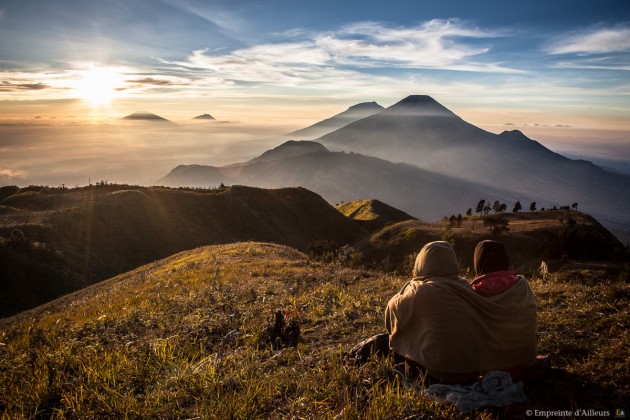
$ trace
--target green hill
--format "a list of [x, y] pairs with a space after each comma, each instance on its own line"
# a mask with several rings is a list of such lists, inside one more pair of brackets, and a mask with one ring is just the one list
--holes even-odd
[[378, 200], [373, 199], [371, 200], [357, 200], [335, 206], [339, 211], [346, 216], [354, 220], [362, 226], [369, 230], [381, 228], [388, 224], [408, 220], [415, 220], [417, 219], [406, 213]]
[[254, 240], [283, 244], [306, 251], [314, 242], [330, 241], [341, 245], [356, 240], [364, 234], [362, 229], [339, 213], [319, 196], [302, 188], [268, 190], [237, 186], [212, 190], [195, 190], [105, 185], [65, 190], [55, 188], [37, 187], [24, 188], [6, 197], [1, 203], [7, 211], [0, 215], [0, 315], [9, 315], [45, 302], [63, 294], [181, 251], [205, 245]]
[[[458, 415], [451, 407], [440, 406], [402, 381], [389, 360], [373, 360], [362, 366], [344, 365], [342, 353], [361, 339], [382, 331], [385, 302], [408, 280], [407, 276], [398, 277], [371, 271], [315, 262], [296, 250], [277, 245], [251, 242], [198, 248], [141, 267], [16, 316], [0, 320], [0, 411], [3, 418], [333, 418], [452, 418]], [[525, 384], [528, 403], [473, 413], [473, 418], [522, 418], [526, 410], [610, 410], [627, 402], [630, 395], [628, 369], [630, 294], [627, 278], [605, 278], [594, 286], [579, 281], [562, 270], [543, 279], [528, 272], [539, 306], [539, 352], [551, 354], [554, 372], [537, 384]], [[575, 272], [584, 278], [593, 275], [593, 270], [581, 269]]]

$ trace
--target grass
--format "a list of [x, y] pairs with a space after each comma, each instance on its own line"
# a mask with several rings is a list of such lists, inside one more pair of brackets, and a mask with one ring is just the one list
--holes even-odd
[[[408, 279], [378, 272], [315, 262], [299, 252], [283, 246], [253, 242], [197, 248], [142, 267], [27, 312], [0, 321], [0, 412], [3, 418], [92, 418], [96, 417], [215, 418], [448, 418], [458, 415], [452, 407], [438, 405], [401, 380], [389, 360], [373, 359], [362, 367], [344, 364], [343, 353], [364, 338], [383, 331], [384, 304]], [[552, 354], [555, 371], [549, 379], [525, 388], [529, 402], [504, 409], [487, 409], [472, 414], [471, 418], [522, 417], [525, 409], [609, 409], [628, 401], [630, 394], [629, 356], [630, 288], [626, 278], [619, 275], [592, 285], [588, 276], [607, 275], [580, 267], [577, 271], [552, 273], [546, 280], [534, 278], [531, 283], [539, 303], [540, 352]], [[268, 332], [278, 310], [301, 328], [298, 346], [284, 346], [270, 341]]]

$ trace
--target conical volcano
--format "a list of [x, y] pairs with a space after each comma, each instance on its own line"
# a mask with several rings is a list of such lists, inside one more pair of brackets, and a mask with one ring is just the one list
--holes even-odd
[[167, 122], [171, 122], [164, 118], [152, 113], [144, 111], [139, 111], [131, 114], [122, 119], [129, 120], [144, 121]]
[[[422, 155], [448, 147], [467, 146], [484, 142], [491, 134], [468, 123], [429, 96], [423, 95], [411, 95], [380, 112], [355, 122], [325, 136], [317, 140], [326, 145], [334, 146], [384, 158], [394, 161], [405, 161], [409, 163], [418, 163], [418, 161], [409, 161], [416, 155]], [[410, 157], [409, 151], [414, 151]]]
[[388, 108], [387, 109], [391, 112], [410, 112], [414, 114], [421, 115], [452, 117], [458, 117], [451, 111], [431, 97], [427, 95], [411, 95], [396, 103]]

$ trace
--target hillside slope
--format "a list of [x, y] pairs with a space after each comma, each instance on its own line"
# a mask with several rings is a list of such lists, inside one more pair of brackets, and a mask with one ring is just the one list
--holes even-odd
[[326, 240], [342, 244], [354, 241], [363, 234], [362, 229], [339, 213], [319, 196], [302, 188], [267, 190], [248, 187], [233, 187], [214, 190], [183, 190], [121, 186], [94, 186], [70, 190], [48, 189], [24, 189], [4, 199], [3, 203], [10, 211], [0, 216], [0, 237], [10, 238], [14, 231], [22, 232], [26, 242], [0, 241], [0, 260], [2, 277], [0, 299], [0, 314], [7, 315], [36, 305], [86, 284], [96, 282], [174, 253], [204, 245], [253, 240], [280, 243], [305, 251], [314, 242]]
[[408, 220], [414, 220], [415, 218], [404, 212], [378, 200], [373, 199], [371, 200], [357, 200], [341, 204], [335, 207], [345, 216], [354, 220], [362, 226], [369, 230], [381, 228], [388, 224]]
[[[341, 354], [363, 338], [383, 331], [383, 305], [409, 279], [314, 262], [294, 250], [271, 244], [245, 243], [207, 247], [185, 252], [142, 267], [17, 316], [0, 320], [0, 412], [3, 417], [152, 418], [326, 418], [340, 415], [355, 418], [454, 418], [458, 412], [447, 406], [440, 406], [402, 381], [390, 360], [374, 360], [363, 366], [344, 365]], [[553, 374], [538, 383], [525, 385], [528, 404], [473, 412], [473, 418], [522, 418], [526, 409], [549, 410], [574, 410], [578, 401], [580, 409], [609, 410], [628, 401], [630, 386], [625, 370], [629, 347], [630, 292], [629, 285], [610, 279], [594, 287], [576, 282], [557, 272], [549, 279], [531, 278], [531, 284], [539, 304], [539, 352], [552, 355]]]

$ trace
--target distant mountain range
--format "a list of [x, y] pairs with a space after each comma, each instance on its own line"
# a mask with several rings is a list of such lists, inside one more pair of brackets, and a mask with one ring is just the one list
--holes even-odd
[[380, 200], [415, 216], [428, 220], [440, 219], [449, 210], [465, 212], [467, 208], [475, 205], [482, 196], [493, 200], [508, 196], [511, 192], [488, 187], [428, 171], [414, 165], [393, 163], [382, 159], [354, 153], [332, 152], [319, 143], [308, 141], [289, 141], [247, 162], [219, 167], [196, 165], [180, 165], [163, 178], [156, 182], [161, 185], [174, 186], [208, 187], [223, 184], [250, 185], [267, 188], [276, 188], [284, 186], [302, 186], [318, 193], [331, 203], [364, 199], [368, 197]]
[[376, 114], [349, 124], [316, 140], [333, 149], [359, 152], [396, 162], [406, 162], [436, 173], [512, 192], [513, 197], [522, 197], [550, 205], [566, 205], [577, 202], [587, 211], [609, 226], [630, 229], [630, 177], [608, 172], [587, 161], [569, 159], [546, 148], [518, 131], [506, 131], [498, 135], [486, 131], [466, 122], [429, 96], [413, 95]]
[[[517, 200], [526, 205], [535, 200], [539, 207], [565, 206], [575, 203], [613, 229], [630, 230], [630, 177], [608, 172], [587, 161], [569, 159], [548, 149], [516, 130], [493, 134], [466, 122], [429, 96], [412, 95], [386, 109], [374, 103], [361, 104], [306, 129], [332, 130], [314, 142], [302, 143], [288, 142], [250, 161], [221, 167], [191, 165], [178, 167], [158, 182], [165, 185], [198, 186], [216, 185], [221, 182], [269, 187], [301, 185], [320, 194], [331, 203], [370, 198], [382, 200], [416, 217], [426, 220], [433, 220], [448, 214], [464, 212], [482, 199], [504, 201], [511, 207]], [[358, 116], [357, 110], [371, 114], [335, 129], [339, 125]], [[292, 133], [297, 136], [305, 130]]]

